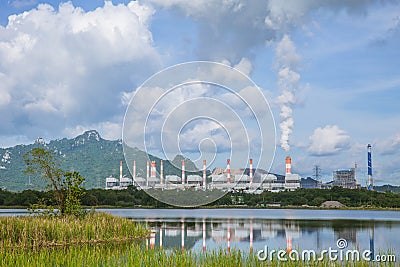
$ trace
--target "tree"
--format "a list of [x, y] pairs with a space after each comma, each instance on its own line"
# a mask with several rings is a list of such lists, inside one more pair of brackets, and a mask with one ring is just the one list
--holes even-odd
[[23, 157], [27, 167], [25, 171], [26, 174], [39, 175], [45, 180], [49, 182], [46, 189], [53, 190], [54, 194], [54, 199], [57, 204], [60, 215], [72, 214], [77, 215], [81, 213], [81, 199], [84, 194], [84, 190], [81, 186], [85, 179], [76, 172], [64, 172], [59, 166], [59, 164], [51, 152], [43, 148], [33, 148], [30, 152], [26, 153]]

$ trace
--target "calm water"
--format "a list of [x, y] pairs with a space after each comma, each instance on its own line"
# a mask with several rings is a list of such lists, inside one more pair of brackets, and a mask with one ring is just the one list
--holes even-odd
[[[349, 248], [356, 248], [360, 250], [387, 251], [392, 248], [397, 256], [400, 251], [400, 212], [394, 211], [323, 210], [258, 209], [99, 209], [99, 211], [105, 211], [117, 216], [125, 217], [140, 222], [145, 222], [151, 227], [152, 233], [146, 241], [147, 247], [162, 247], [166, 249], [182, 248], [196, 252], [218, 248], [223, 249], [239, 249], [243, 251], [259, 250], [267, 246], [271, 249], [283, 249], [292, 248], [321, 250], [330, 248], [337, 249], [336, 241], [341, 238], [346, 239]], [[24, 210], [0, 210], [0, 216], [22, 215], [27, 214]]]
[[337, 240], [341, 238], [346, 239], [349, 248], [367, 249], [386, 252], [390, 249], [394, 249], [397, 254], [400, 250], [400, 212], [392, 211], [325, 210], [258, 209], [122, 209], [103, 209], [105, 211], [118, 216], [130, 218], [136, 221], [148, 223], [153, 232], [146, 242], [149, 247], [161, 247], [169, 249], [178, 248], [190, 249], [196, 252], [204, 250], [219, 248], [228, 249], [239, 249], [243, 251], [259, 250], [267, 246], [271, 249], [295, 248], [321, 250], [331, 247], [335, 249]]

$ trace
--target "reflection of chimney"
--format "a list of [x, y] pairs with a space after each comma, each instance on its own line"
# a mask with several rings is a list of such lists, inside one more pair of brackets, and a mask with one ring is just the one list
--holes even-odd
[[160, 163], [160, 183], [163, 184], [163, 160], [161, 160]]
[[160, 248], [164, 247], [163, 246], [163, 225], [161, 225], [160, 228]]
[[151, 163], [151, 177], [154, 178], [156, 177], [156, 163], [157, 162], [153, 161]]
[[206, 251], [206, 223], [204, 217], [203, 220], [202, 230], [203, 238], [203, 251]]
[[203, 186], [205, 190], [206, 188], [206, 160], [203, 160]]
[[290, 174], [292, 173], [291, 164], [291, 160], [290, 156], [287, 156], [286, 159], [286, 174]]
[[231, 178], [230, 167], [230, 159], [227, 159], [227, 183], [230, 183]]
[[185, 184], [185, 163], [183, 159], [182, 162], [182, 184]]
[[230, 231], [230, 223], [228, 218], [227, 234], [227, 251], [230, 252], [230, 238], [231, 240]]
[[254, 182], [253, 181], [253, 161], [250, 157], [250, 171], [249, 169], [250, 183]]
[[254, 252], [253, 251], [253, 222], [254, 221], [250, 220], [250, 253]]
[[184, 241], [185, 235], [185, 230], [184, 219], [182, 219], [181, 222], [182, 222], [181, 225], [181, 244], [182, 250], [185, 250], [185, 239]]
[[156, 232], [154, 231], [152, 231], [150, 235], [150, 248], [153, 249], [154, 249], [155, 245]]
[[292, 238], [288, 236], [286, 238], [287, 253], [290, 253], [292, 250]]
[[134, 159], [133, 166], [133, 177], [135, 180], [136, 176], [136, 162]]
[[120, 185], [122, 181], [122, 161], [120, 161]]

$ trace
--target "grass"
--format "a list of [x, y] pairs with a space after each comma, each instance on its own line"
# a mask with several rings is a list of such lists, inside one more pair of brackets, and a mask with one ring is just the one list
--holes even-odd
[[0, 217], [0, 250], [20, 248], [29, 249], [35, 249], [43, 247], [64, 246], [74, 244], [98, 243], [128, 241], [140, 238], [148, 235], [149, 231], [145, 225], [137, 223], [125, 218], [120, 218], [104, 213], [97, 213], [93, 212], [88, 214], [84, 218], [80, 218], [73, 216], [56, 217], [34, 216], [8, 217]]
[[262, 261], [258, 260], [254, 253], [243, 253], [239, 250], [228, 252], [222, 249], [196, 253], [191, 251], [156, 249], [148, 251], [142, 239], [150, 234], [146, 225], [134, 222], [128, 219], [117, 217], [104, 213], [90, 213], [82, 219], [73, 216], [57, 217], [32, 216], [14, 217], [6, 217], [0, 218], [0, 266], [172, 266], [214, 266], [218, 267], [233, 266], [285, 266], [289, 267], [302, 266], [320, 266], [324, 267], [347, 266], [361, 267], [365, 266], [397, 266], [396, 263], [378, 264], [372, 264], [368, 262], [334, 262], [327, 260], [315, 262], [294, 262]]
[[47, 248], [39, 250], [29, 250], [17, 249], [9, 251], [0, 251], [0, 266], [107, 266], [175, 266], [213, 266], [217, 267], [234, 266], [272, 266], [270, 267], [281, 266], [293, 267], [302, 266], [319, 266], [323, 267], [348, 266], [360, 267], [375, 266], [396, 266], [395, 263], [381, 264], [371, 264], [367, 262], [352, 262], [342, 263], [325, 260], [320, 262], [313, 262], [309, 263], [301, 262], [294, 262], [260, 261], [252, 254], [245, 254], [238, 251], [215, 250], [204, 253], [195, 253], [188, 251], [175, 250], [171, 251], [160, 249], [150, 250], [146, 250], [143, 245], [134, 242], [132, 243], [102, 244], [87, 244], [79, 246], [74, 245], [60, 248]]

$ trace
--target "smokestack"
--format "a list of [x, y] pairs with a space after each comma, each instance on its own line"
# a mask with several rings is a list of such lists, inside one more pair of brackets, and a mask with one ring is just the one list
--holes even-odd
[[133, 177], [135, 180], [136, 176], [136, 160], [134, 160], [133, 165]]
[[185, 182], [185, 163], [183, 159], [182, 161], [182, 183], [184, 186]]
[[120, 184], [122, 181], [122, 161], [120, 161]]
[[156, 163], [157, 162], [153, 161], [151, 163], [151, 177], [154, 178], [156, 177]]
[[231, 178], [230, 167], [230, 159], [227, 159], [227, 183], [230, 183]]
[[292, 172], [291, 165], [291, 160], [290, 156], [287, 156], [286, 159], [286, 175], [289, 174], [293, 173]]
[[254, 182], [253, 181], [253, 161], [250, 157], [250, 171], [249, 169], [250, 183]]
[[368, 182], [367, 189], [369, 190], [373, 190], [373, 185], [372, 168], [372, 148], [371, 144], [368, 144], [367, 148], [368, 152], [367, 151], [368, 163]]
[[206, 188], [206, 160], [203, 160], [203, 186], [205, 190]]
[[160, 163], [160, 183], [163, 184], [163, 160], [161, 160]]
[[146, 186], [149, 186], [149, 161], [146, 161]]

